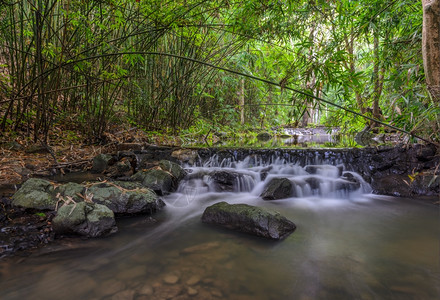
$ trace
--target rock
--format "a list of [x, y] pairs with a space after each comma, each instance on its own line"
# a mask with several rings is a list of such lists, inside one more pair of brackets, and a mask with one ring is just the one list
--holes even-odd
[[70, 182], [72, 183], [63, 184], [54, 189], [54, 195], [60, 194], [64, 199], [68, 199], [66, 198], [68, 197], [72, 198], [75, 202], [79, 202], [83, 201], [84, 192], [85, 188], [84, 186], [76, 183]]
[[229, 204], [225, 202], [220, 202], [206, 208], [202, 216], [202, 221], [205, 223], [219, 225], [223, 227], [254, 235], [277, 240], [283, 239], [293, 232], [296, 228], [295, 224], [279, 214], [280, 213], [245, 204]]
[[384, 195], [389, 195], [403, 197], [412, 197], [415, 195], [421, 195], [432, 196], [440, 194], [440, 176], [427, 171], [426, 173], [411, 175], [412, 176], [396, 174], [380, 178], [376, 178], [372, 183], [373, 193]]
[[150, 283], [149, 285], [148, 283], [146, 284], [144, 284], [138, 291], [139, 294], [142, 295], [152, 295], [153, 293], [153, 288]]
[[91, 172], [94, 173], [103, 173], [107, 168], [113, 164], [114, 164], [115, 160], [111, 155], [107, 154], [99, 154], [93, 158], [93, 162]]
[[335, 190], [341, 190], [349, 192], [354, 191], [360, 188], [360, 183], [358, 182], [353, 182], [341, 179], [338, 179], [334, 182], [335, 186]]
[[265, 200], [274, 200], [292, 197], [293, 195], [293, 185], [291, 181], [286, 178], [273, 178], [268, 183], [260, 196]]
[[263, 133], [259, 133], [257, 136], [257, 139], [260, 141], [267, 141], [271, 139], [273, 137], [267, 132], [261, 132]]
[[13, 195], [12, 200], [12, 205], [25, 208], [40, 210], [55, 210], [56, 204], [58, 200], [54, 197], [54, 188], [51, 182], [42, 179], [32, 178], [26, 181], [17, 192]]
[[201, 280], [201, 278], [200, 277], [196, 275], [192, 275], [186, 282], [187, 285], [191, 286], [196, 284], [200, 282]]
[[198, 294], [198, 290], [196, 290], [196, 289], [192, 287], [188, 287], [187, 290], [188, 295], [190, 296], [194, 296]]
[[177, 180], [169, 173], [165, 171], [161, 170], [154, 169], [146, 172], [145, 176], [142, 182], [143, 185], [157, 193], [159, 195], [164, 195], [168, 194], [177, 190]]
[[304, 167], [304, 169], [307, 173], [312, 174], [321, 175], [327, 177], [331, 177], [336, 178], [342, 175], [342, 168], [336, 167], [337, 166], [325, 165], [308, 165]]
[[114, 178], [119, 177], [129, 176], [133, 175], [134, 169], [133, 163], [135, 165], [130, 158], [126, 157], [124, 157], [113, 165], [105, 169], [105, 174], [110, 177]]
[[179, 165], [173, 162], [166, 160], [161, 160], [159, 163], [160, 168], [165, 171], [169, 173], [176, 178], [179, 183], [186, 175], [188, 173]]
[[198, 154], [196, 150], [188, 149], [178, 149], [180, 150], [173, 151], [171, 155], [171, 156], [184, 163], [194, 164], [197, 160]]
[[214, 183], [214, 187], [217, 192], [230, 191], [234, 191], [234, 185], [238, 182], [238, 178], [240, 175], [239, 173], [230, 171], [225, 171], [221, 170], [223, 171], [215, 171], [210, 173], [209, 175], [213, 181]]
[[77, 234], [88, 237], [96, 237], [110, 234], [116, 231], [114, 214], [110, 209], [103, 205], [85, 202], [78, 202], [80, 203], [66, 205], [59, 208], [57, 214], [53, 220], [53, 228], [55, 232], [60, 234], [71, 233]]
[[320, 190], [321, 184], [324, 181], [318, 177], [312, 176], [304, 179], [305, 182], [309, 185], [312, 190]]
[[378, 179], [374, 180], [372, 183], [373, 193], [384, 195], [389, 195], [396, 196], [407, 197], [411, 195], [410, 180], [408, 176], [395, 174], [396, 175], [391, 175]]
[[139, 187], [139, 185], [135, 183], [128, 183], [120, 182], [110, 183], [101, 183], [91, 186], [87, 191], [93, 195], [93, 202], [108, 206], [114, 213], [121, 214], [139, 214], [144, 213], [151, 214], [165, 206], [164, 202], [160, 199], [151, 190], [144, 188], [127, 189], [120, 186], [132, 187], [136, 186]]
[[177, 284], [175, 283], [179, 282], [179, 277], [177, 275], [173, 274], [167, 274], [163, 279], [164, 282], [168, 284]]
[[115, 294], [111, 297], [111, 300], [130, 300], [134, 299], [135, 293], [135, 291], [131, 290], [126, 290], [119, 292]]

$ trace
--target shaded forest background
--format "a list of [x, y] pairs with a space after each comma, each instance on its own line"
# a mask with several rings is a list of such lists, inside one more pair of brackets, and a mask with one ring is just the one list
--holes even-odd
[[[423, 66], [422, 43], [423, 7], [421, 2], [406, 0], [335, 1], [331, 0], [287, 1], [214, 1], [192, 0], [173, 1], [151, 0], [107, 0], [93, 1], [71, 0], [31, 0], [25, 1], [0, 1], [0, 134], [5, 137], [26, 136], [30, 139], [47, 143], [57, 135], [73, 141], [79, 136], [86, 136], [89, 143], [102, 141], [105, 133], [113, 128], [136, 128], [161, 134], [205, 134], [210, 131], [232, 131], [249, 128], [268, 128], [281, 125], [304, 126], [316, 125], [337, 126], [347, 132], [360, 131], [366, 125], [373, 126], [378, 124], [316, 99], [323, 98], [342, 107], [403, 129], [432, 141], [439, 141], [439, 100], [428, 90]], [[285, 87], [290, 87], [303, 93], [292, 92]]]

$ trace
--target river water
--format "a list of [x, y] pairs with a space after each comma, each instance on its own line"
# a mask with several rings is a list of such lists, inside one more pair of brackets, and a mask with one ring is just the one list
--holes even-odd
[[[357, 190], [335, 190], [336, 183], [341, 181], [341, 166], [326, 166], [314, 174], [319, 179], [320, 187], [313, 189], [302, 184], [307, 176], [304, 166], [290, 165], [280, 161], [272, 163], [269, 171], [267, 165], [247, 162], [231, 164], [210, 163], [190, 168], [190, 180], [184, 181], [177, 192], [164, 198], [167, 206], [152, 218], [142, 216], [118, 219], [118, 233], [106, 238], [85, 240], [69, 239], [58, 241], [24, 258], [16, 257], [0, 261], [0, 299], [263, 299], [440, 299], [440, 216], [438, 206], [417, 200], [372, 195], [364, 181]], [[205, 208], [219, 201], [251, 204], [278, 211], [297, 225], [296, 231], [282, 241], [271, 241], [201, 223], [201, 216]], [[299, 184], [297, 197], [265, 202], [259, 195], [272, 177], [286, 177]], [[232, 191], [218, 191], [209, 174], [219, 170], [240, 173]]]

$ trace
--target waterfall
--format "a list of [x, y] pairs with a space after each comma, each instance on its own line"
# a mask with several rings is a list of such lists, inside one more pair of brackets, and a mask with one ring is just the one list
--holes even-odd
[[209, 193], [248, 193], [255, 197], [259, 197], [275, 183], [277, 179], [287, 179], [291, 185], [291, 190], [278, 199], [313, 197], [324, 198], [348, 199], [352, 196], [360, 195], [371, 191], [370, 187], [359, 174], [347, 170], [341, 160], [337, 159], [330, 160], [317, 155], [313, 156], [305, 155], [300, 157], [281, 152], [276, 152], [269, 156], [254, 154], [249, 155], [242, 159], [237, 159], [238, 155], [233, 152], [226, 155], [219, 153], [213, 155], [203, 161], [199, 160], [197, 164], [184, 166], [189, 174], [181, 183], [172, 203], [179, 206], [186, 206], [197, 196]]

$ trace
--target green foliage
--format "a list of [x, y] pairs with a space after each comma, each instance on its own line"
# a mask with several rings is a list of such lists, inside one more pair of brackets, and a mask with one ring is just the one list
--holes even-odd
[[[321, 124], [338, 127], [347, 132], [357, 132], [371, 122], [334, 108], [308, 96], [287, 91], [283, 87], [288, 86], [328, 100], [341, 106], [379, 119], [434, 140], [439, 140], [439, 106], [428, 97], [424, 80], [421, 54], [422, 5], [410, 0], [314, 1], [209, 1], [193, 0], [164, 2], [157, 0], [66, 1], [40, 0], [0, 3], [0, 97], [0, 106], [0, 126], [2, 130], [32, 132], [34, 137], [46, 139], [56, 123], [67, 120], [92, 141], [100, 139], [111, 123], [125, 122], [152, 132], [181, 133], [183, 140], [192, 136], [203, 137], [225, 129], [241, 130], [271, 127], [289, 123], [295, 125]], [[168, 53], [209, 63], [281, 84], [281, 88], [234, 74], [216, 70], [189, 60], [160, 55], [156, 53]], [[244, 112], [244, 124], [239, 120]]]

